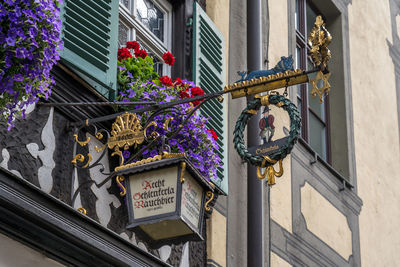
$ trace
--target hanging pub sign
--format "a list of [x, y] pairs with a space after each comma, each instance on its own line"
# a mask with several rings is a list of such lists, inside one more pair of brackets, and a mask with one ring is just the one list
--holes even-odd
[[[225, 86], [225, 92], [230, 92], [233, 98], [256, 94], [254, 100], [248, 103], [247, 107], [243, 110], [237, 121], [234, 132], [234, 145], [241, 158], [251, 164], [257, 166], [257, 175], [259, 179], [263, 179], [268, 176], [268, 183], [270, 186], [275, 184], [275, 177], [281, 177], [283, 174], [282, 160], [290, 153], [300, 134], [301, 119], [297, 108], [290, 100], [286, 98], [288, 86], [310, 82], [312, 86], [311, 93], [313, 97], [318, 95], [322, 103], [325, 95], [329, 94], [330, 86], [328, 80], [331, 74], [328, 70], [327, 62], [330, 60], [331, 54], [328, 48], [332, 38], [326, 28], [321, 16], [318, 16], [308, 38], [310, 56], [316, 69], [307, 71], [293, 68], [293, 60], [292, 56], [281, 58], [274, 68], [267, 70], [259, 70], [250, 72], [246, 76], [246, 72], [237, 72], [243, 77], [231, 85]], [[259, 135], [262, 140], [262, 145], [246, 148], [244, 140], [244, 130], [249, 119], [254, 115], [261, 111], [261, 117], [259, 120]], [[281, 138], [276, 137], [275, 117], [271, 112], [271, 106], [275, 106], [284, 110], [288, 113], [290, 120], [290, 129], [287, 135]], [[285, 92], [281, 95], [277, 92], [271, 90], [285, 88]], [[276, 171], [272, 165], [279, 163], [279, 171]], [[270, 92], [268, 95], [259, 95], [256, 93]], [[312, 80], [310, 77], [314, 72], [318, 72]], [[264, 173], [261, 171], [265, 168]]]
[[[236, 123], [234, 134], [234, 145], [241, 158], [249, 163], [258, 167], [257, 172], [258, 178], [263, 179], [268, 175], [268, 184], [271, 185], [275, 184], [275, 176], [279, 177], [283, 175], [282, 161], [291, 151], [299, 136], [301, 120], [296, 106], [285, 97], [281, 95], [268, 95], [262, 96], [256, 95], [254, 100], [243, 110]], [[259, 112], [261, 109], [262, 115], [259, 121], [259, 135], [262, 140], [262, 145], [246, 148], [244, 141], [244, 130], [250, 118]], [[288, 113], [290, 120], [290, 130], [287, 136], [277, 139], [274, 138], [276, 134], [275, 118], [271, 111], [270, 106], [275, 106], [284, 110]], [[275, 171], [273, 165], [279, 161], [279, 171]], [[261, 171], [262, 167], [267, 169], [263, 174]]]
[[[203, 224], [205, 213], [210, 214], [218, 194], [224, 194], [204, 177], [197, 170], [183, 153], [171, 153], [169, 148], [166, 144], [167, 137], [157, 134], [152, 126], [158, 125], [151, 118], [142, 126], [141, 117], [134, 113], [126, 112], [117, 116], [110, 132], [104, 129], [99, 130], [93, 125], [96, 139], [103, 142], [101, 147], [94, 146], [95, 152], [103, 154], [95, 161], [91, 154], [84, 155], [79, 153], [74, 156], [72, 162], [76, 167], [84, 169], [102, 165], [99, 160], [111, 149], [111, 156], [117, 155], [119, 159], [119, 164], [105, 180], [99, 183], [92, 180], [81, 184], [75, 192], [72, 201], [74, 202], [78, 194], [83, 187], [93, 183], [100, 187], [105, 185], [107, 181], [114, 178], [121, 191], [120, 195], [126, 199], [129, 221], [126, 228], [135, 232], [138, 237], [146, 242], [151, 248], [157, 248], [167, 244], [177, 244], [189, 241], [198, 241], [203, 240]], [[140, 157], [140, 152], [160, 140], [162, 144], [159, 148], [159, 153], [151, 157]], [[162, 128], [171, 136], [183, 127], [174, 130], [169, 127], [170, 118], [163, 123]], [[73, 135], [80, 146], [87, 146], [90, 140], [90, 136], [85, 140], [79, 140], [78, 132]], [[129, 149], [137, 154], [130, 157]], [[90, 125], [86, 121], [85, 126]]]
[[118, 168], [116, 173], [117, 177], [117, 182], [124, 191], [125, 189], [121, 182], [125, 180], [126, 190], [126, 197], [128, 209], [129, 221], [127, 228], [134, 231], [139, 237], [148, 243], [151, 247], [156, 248], [166, 244], [177, 243], [188, 241], [198, 241], [203, 240], [202, 225], [205, 210], [211, 210], [208, 205], [213, 198], [214, 194], [214, 189], [210, 183], [203, 177], [198, 172], [187, 159], [186, 157], [176, 157], [174, 158], [168, 158], [142, 165], [138, 165], [131, 167], [128, 164]]

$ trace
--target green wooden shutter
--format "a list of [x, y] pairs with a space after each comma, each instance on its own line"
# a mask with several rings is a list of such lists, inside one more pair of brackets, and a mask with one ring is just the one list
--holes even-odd
[[[193, 81], [207, 93], [216, 92], [222, 90], [225, 85], [226, 76], [225, 73], [225, 42], [224, 37], [216, 26], [198, 4], [194, 1], [193, 26]], [[227, 153], [227, 114], [226, 99], [222, 104], [215, 99], [203, 104], [201, 111], [203, 115], [210, 118], [208, 125], [209, 128], [213, 128], [219, 137], [217, 141], [220, 148], [218, 153], [223, 162], [223, 167], [218, 169], [218, 179], [213, 183], [228, 194], [228, 176], [227, 172], [228, 168]]]
[[117, 56], [118, 20], [118, 0], [64, 0], [62, 8], [63, 32], [64, 48], [61, 55], [62, 61], [73, 69], [86, 81], [90, 84], [101, 94], [109, 99], [115, 98], [116, 90]]

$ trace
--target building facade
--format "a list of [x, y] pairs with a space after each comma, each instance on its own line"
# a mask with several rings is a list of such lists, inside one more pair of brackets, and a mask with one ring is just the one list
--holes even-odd
[[[395, 253], [398, 247], [398, 239], [395, 226], [399, 218], [395, 206], [399, 197], [395, 189], [399, 175], [399, 120], [399, 94], [396, 51], [399, 28], [399, 1], [304, 1], [265, 1], [263, 9], [263, 61], [265, 69], [273, 67], [282, 55], [295, 55], [297, 67], [310, 69], [306, 54], [306, 39], [316, 13], [322, 15], [333, 38], [330, 48], [332, 52], [332, 60], [329, 64], [331, 90], [323, 105], [317, 105], [306, 85], [290, 88], [289, 93], [290, 100], [297, 105], [302, 115], [302, 134], [291, 155], [284, 160], [285, 173], [270, 190], [265, 189], [264, 204], [264, 244], [266, 253], [264, 258], [265, 266], [393, 266], [398, 264], [399, 258]], [[230, 153], [230, 168], [240, 170], [229, 174], [230, 186], [227, 204], [228, 220], [227, 266], [246, 266], [247, 253], [246, 248], [246, 218], [242, 217], [242, 211], [246, 210], [246, 170], [236, 153]], [[231, 20], [230, 43], [230, 83], [237, 79], [236, 70], [246, 69], [246, 46], [250, 41], [245, 41], [245, 4], [241, 1], [231, 1]], [[229, 106], [229, 129], [233, 132], [234, 122], [246, 103], [233, 100]], [[369, 126], [376, 121], [376, 126]]]
[[[400, 237], [397, 229], [400, 219], [397, 188], [400, 177], [400, 2], [396, 0], [262, 0], [261, 17], [261, 69], [270, 69], [284, 56], [293, 55], [295, 67], [307, 70], [314, 68], [308, 57], [307, 36], [318, 14], [322, 16], [333, 38], [330, 48], [333, 56], [329, 63], [331, 91], [322, 104], [310, 95], [310, 84], [288, 87], [288, 97], [298, 108], [302, 118], [301, 135], [291, 154], [283, 160], [284, 173], [271, 188], [262, 181], [263, 193], [263, 229], [259, 229], [264, 244], [262, 257], [265, 266], [396, 266], [400, 264]], [[90, 129], [77, 138], [91, 140], [83, 148], [74, 141], [72, 123], [116, 113], [113, 109], [105, 106], [32, 106], [27, 112], [27, 119], [19, 120], [10, 132], [5, 126], [0, 126], [0, 245], [0, 266], [19, 266], [26, 264], [43, 266], [247, 266], [247, 258], [253, 254], [247, 248], [247, 213], [248, 205], [247, 180], [258, 177], [248, 177], [247, 166], [234, 149], [233, 136], [236, 122], [246, 104], [246, 98], [234, 99], [227, 93], [222, 103], [211, 101], [201, 109], [219, 135], [220, 155], [224, 161], [224, 167], [219, 169], [215, 186], [227, 195], [218, 196], [212, 213], [204, 217], [203, 242], [189, 242], [152, 249], [132, 232], [126, 229], [128, 218], [126, 206], [115, 180], [101, 184], [105, 177], [100, 168], [76, 169], [70, 162], [77, 153], [96, 155], [95, 147], [101, 144]], [[102, 102], [114, 100], [117, 94], [117, 49], [128, 41], [137, 40], [155, 60], [158, 74], [194, 80], [207, 93], [216, 92], [240, 79], [237, 72], [248, 70], [247, 52], [252, 40], [247, 37], [246, 0], [151, 0], [89, 1], [65, 0], [62, 7], [64, 47], [61, 60], [52, 71], [57, 84], [48, 103]], [[289, 117], [272, 107], [270, 113], [275, 116], [275, 137], [285, 136], [289, 123]], [[173, 68], [160, 65], [164, 51], [171, 51], [177, 59]], [[115, 165], [109, 156], [100, 160], [108, 173]], [[112, 120], [94, 124], [98, 127], [111, 128]], [[86, 210], [86, 215], [79, 212], [80, 207]], [[89, 185], [78, 190], [79, 186], [85, 183]]]

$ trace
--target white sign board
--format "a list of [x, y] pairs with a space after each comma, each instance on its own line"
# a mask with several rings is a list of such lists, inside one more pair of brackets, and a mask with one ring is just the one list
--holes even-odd
[[203, 191], [202, 187], [198, 184], [190, 174], [186, 172], [185, 175], [185, 180], [182, 186], [182, 195], [181, 210], [181, 214], [187, 223], [190, 223], [192, 227], [198, 231], [200, 214], [202, 199]]
[[177, 189], [177, 178], [178, 166], [150, 171], [130, 176], [129, 181], [130, 185], [132, 202], [134, 217], [136, 219], [157, 215], [168, 213], [176, 211], [176, 205], [177, 201], [176, 197]]

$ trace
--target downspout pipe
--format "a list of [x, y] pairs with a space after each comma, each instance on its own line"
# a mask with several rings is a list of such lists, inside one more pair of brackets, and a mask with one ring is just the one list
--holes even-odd
[[[264, 267], [264, 261], [264, 231], [263, 208], [263, 184], [257, 177], [256, 167], [248, 164], [247, 177], [248, 177], [247, 184], [248, 188], [247, 193], [247, 252], [247, 267]], [[247, 65], [248, 71], [258, 70], [262, 69], [262, 22], [261, 18], [262, 10], [261, 0], [247, 0]], [[258, 127], [259, 116], [253, 116], [250, 120], [247, 126], [247, 139], [248, 147], [260, 145], [261, 141]], [[254, 96], [248, 96], [247, 102], [253, 101]]]

